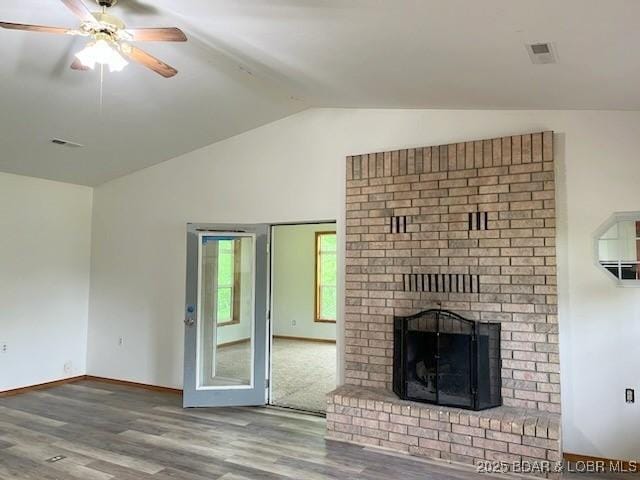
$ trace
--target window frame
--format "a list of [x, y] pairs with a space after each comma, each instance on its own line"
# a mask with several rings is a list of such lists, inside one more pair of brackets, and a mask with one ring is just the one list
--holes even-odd
[[[623, 279], [617, 277], [603, 265], [600, 259], [600, 241], [603, 235], [605, 235], [611, 227], [621, 222], [628, 221], [636, 222], [636, 232], [640, 221], [640, 212], [615, 212], [593, 233], [593, 259], [596, 266], [608, 276], [617, 286], [624, 287], [640, 287], [640, 279]], [[618, 264], [618, 276], [621, 272], [622, 260], [619, 258], [617, 262], [610, 261]], [[636, 233], [636, 248], [640, 247], [640, 236]], [[640, 258], [638, 258], [637, 264], [640, 266]]]
[[[222, 323], [218, 321], [216, 311], [216, 326], [221, 327], [239, 324], [241, 319], [240, 318], [241, 304], [240, 306], [241, 276], [241, 241], [234, 239], [233, 242], [234, 246], [233, 251], [233, 264], [234, 268], [233, 275], [234, 276], [231, 295], [232, 297], [231, 310], [232, 308], [231, 320]], [[215, 271], [216, 279], [216, 286], [214, 294], [216, 299], [216, 310], [218, 307], [217, 301], [218, 297], [218, 291], [222, 288], [230, 288], [227, 286], [219, 287], [217, 283], [218, 268], [220, 251], [218, 242], [216, 246], [216, 267]]]
[[[337, 310], [336, 313], [336, 319], [325, 319], [320, 316], [321, 302], [321, 284], [320, 279], [321, 275], [320, 262], [320, 256], [321, 237], [325, 235], [337, 235], [337, 231], [333, 230], [331, 231], [319, 231], [315, 232], [315, 247], [314, 251], [315, 263], [315, 270], [314, 274], [315, 278], [315, 297], [314, 301], [315, 305], [314, 322], [319, 323], [337, 323]], [[337, 259], [338, 255], [337, 242], [336, 243], [336, 284], [335, 288], [336, 290], [336, 310], [337, 308], [337, 295], [338, 297], [337, 288]]]

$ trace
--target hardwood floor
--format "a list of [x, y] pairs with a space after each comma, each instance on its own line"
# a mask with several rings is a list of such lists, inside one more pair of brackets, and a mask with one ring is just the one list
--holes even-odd
[[[98, 480], [171, 479], [190, 480], [351, 479], [378, 480], [401, 477], [408, 480], [435, 478], [447, 480], [474, 478], [475, 474], [441, 465], [324, 440], [325, 419], [266, 408], [230, 408], [182, 410], [180, 396], [97, 382], [83, 381], [46, 390], [0, 399], [0, 479], [56, 480], [67, 479]], [[56, 456], [66, 457], [54, 464], [46, 461]]]
[[[324, 440], [325, 422], [323, 418], [266, 408], [182, 409], [180, 395], [92, 381], [81, 382], [0, 399], [0, 479], [33, 480], [62, 480], [71, 479], [94, 480], [264, 480], [287, 479], [312, 480], [384, 480], [400, 478], [404, 480], [476, 480], [492, 476], [477, 474], [472, 468], [456, 467]], [[65, 458], [55, 463], [46, 462], [57, 455]]]

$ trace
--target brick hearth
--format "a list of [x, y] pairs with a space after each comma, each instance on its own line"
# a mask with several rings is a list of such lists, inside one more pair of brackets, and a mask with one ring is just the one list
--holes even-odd
[[[460, 461], [534, 459], [556, 460], [560, 455], [560, 401], [555, 248], [555, 193], [552, 131], [477, 141], [347, 157], [346, 228], [345, 386], [329, 396], [328, 437], [388, 447], [414, 454]], [[390, 392], [392, 376], [393, 318], [440, 306], [473, 320], [501, 322], [502, 382], [503, 407], [485, 412], [469, 412], [402, 402]]]
[[522, 462], [535, 463], [542, 466], [549, 464], [550, 468], [561, 459], [560, 438], [560, 416], [556, 414], [504, 406], [478, 412], [399, 400], [394, 394], [386, 390], [344, 385], [331, 394], [327, 412], [327, 439], [381, 447], [415, 455], [461, 463], [476, 464], [483, 461], [507, 463], [509, 468]]

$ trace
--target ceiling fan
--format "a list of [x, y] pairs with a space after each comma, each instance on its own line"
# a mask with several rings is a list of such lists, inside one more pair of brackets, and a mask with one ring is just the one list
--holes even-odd
[[67, 35], [85, 36], [91, 39], [85, 48], [77, 54], [71, 68], [75, 70], [83, 70], [94, 69], [97, 64], [109, 66], [110, 71], [121, 71], [128, 63], [127, 59], [140, 64], [167, 78], [173, 77], [178, 73], [176, 69], [138, 48], [126, 42], [133, 41], [157, 41], [184, 42], [188, 39], [179, 28], [127, 28], [123, 21], [107, 12], [107, 9], [114, 6], [118, 0], [94, 0], [102, 8], [101, 12], [91, 12], [81, 0], [60, 0], [64, 5], [82, 21], [77, 29], [72, 29], [4, 22], [0, 22], [0, 27], [7, 29]]

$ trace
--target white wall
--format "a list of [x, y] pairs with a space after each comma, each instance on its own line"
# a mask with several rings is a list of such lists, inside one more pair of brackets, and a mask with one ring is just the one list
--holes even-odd
[[86, 350], [88, 314], [92, 195], [90, 188], [0, 173], [0, 344], [8, 344], [7, 353], [0, 353], [0, 391], [8, 390], [86, 374]]
[[272, 239], [273, 275], [272, 282], [272, 311], [273, 335], [317, 339], [336, 340], [336, 323], [315, 322], [316, 232], [334, 231], [337, 226], [333, 223], [328, 224], [290, 225], [274, 227]]
[[[278, 222], [338, 218], [338, 235], [344, 232], [344, 156], [403, 147], [431, 145], [551, 129], [557, 131], [560, 302], [564, 440], [565, 451], [616, 458], [640, 458], [640, 403], [625, 405], [623, 395], [625, 386], [639, 389], [640, 354], [636, 345], [640, 330], [640, 289], [618, 288], [593, 262], [592, 234], [612, 212], [640, 210], [638, 186], [640, 179], [640, 112], [545, 111], [459, 111], [322, 109], [307, 111], [106, 184], [95, 190], [94, 231], [89, 339], [89, 373], [168, 386], [181, 386], [185, 265], [185, 223], [190, 222]], [[338, 351], [341, 351], [341, 320], [338, 324]], [[124, 347], [117, 347], [118, 335], [125, 335]]]

